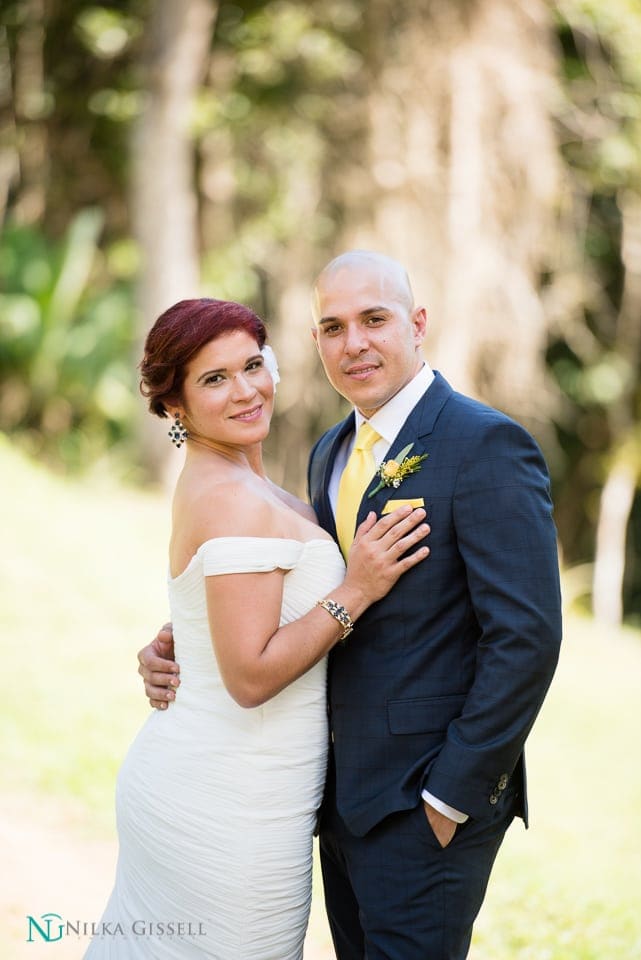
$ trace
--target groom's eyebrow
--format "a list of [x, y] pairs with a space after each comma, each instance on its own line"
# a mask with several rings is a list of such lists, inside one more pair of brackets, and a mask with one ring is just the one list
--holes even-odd
[[[383, 313], [389, 313], [389, 308], [382, 306], [374, 306], [359, 312], [358, 317], [362, 318], [366, 318], [372, 315]], [[320, 318], [319, 322], [319, 326], [330, 323], [341, 322], [342, 318], [330, 316]]]

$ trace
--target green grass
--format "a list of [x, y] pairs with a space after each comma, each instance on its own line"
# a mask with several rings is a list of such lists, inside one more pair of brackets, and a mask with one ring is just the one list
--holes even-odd
[[70, 798], [89, 809], [98, 828], [111, 828], [114, 776], [126, 746], [148, 710], [137, 670], [136, 652], [168, 617], [165, 584], [169, 508], [162, 495], [146, 495], [111, 485], [106, 477], [89, 485], [65, 482], [25, 462], [3, 441], [0, 445], [0, 472], [4, 494], [0, 500], [0, 527], [4, 549], [0, 553], [0, 623], [4, 677], [2, 703], [3, 723], [1, 754], [5, 789], [46, 791], [48, 796]]
[[[135, 654], [167, 616], [165, 581], [169, 510], [167, 498], [112, 485], [107, 477], [82, 484], [61, 481], [24, 460], [4, 441], [0, 443], [2, 553], [0, 557], [0, 619], [3, 677], [1, 755], [4, 791], [37, 798], [52, 797], [78, 811], [85, 830], [104, 837], [113, 833], [113, 794], [115, 774], [126, 747], [148, 711], [136, 669]], [[496, 865], [475, 935], [469, 960], [634, 960], [641, 956], [641, 633], [607, 630], [588, 620], [568, 617], [562, 659], [546, 704], [527, 747], [532, 829], [524, 831], [519, 821], [511, 828]]]
[[549, 695], [527, 746], [531, 826], [527, 833], [517, 821], [509, 831], [492, 878], [486, 903], [477, 925], [471, 960], [631, 960], [641, 957], [641, 754], [639, 746], [641, 727], [641, 636], [633, 631], [609, 631], [591, 622], [567, 617], [562, 658]]

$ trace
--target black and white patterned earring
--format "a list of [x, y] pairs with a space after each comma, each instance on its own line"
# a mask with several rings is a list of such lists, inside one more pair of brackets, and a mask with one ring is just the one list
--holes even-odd
[[179, 413], [175, 413], [175, 420], [171, 428], [168, 432], [168, 436], [170, 437], [173, 444], [179, 449], [188, 437], [188, 433], [180, 418]]

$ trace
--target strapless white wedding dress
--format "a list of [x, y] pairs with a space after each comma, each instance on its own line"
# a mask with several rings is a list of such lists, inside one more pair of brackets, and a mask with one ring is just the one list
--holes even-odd
[[168, 582], [177, 661], [181, 667], [181, 683], [175, 702], [164, 711], [154, 711], [131, 746], [118, 776], [116, 803], [120, 847], [115, 887], [85, 957], [91, 960], [162, 960], [166, 958], [228, 960], [294, 960], [301, 957], [311, 898], [312, 835], [323, 790], [327, 755], [326, 660], [322, 661], [264, 705], [250, 709], [240, 708], [223, 686], [210, 639], [205, 598], [205, 576], [285, 569], [281, 626], [300, 617], [343, 580], [344, 562], [334, 542], [318, 538], [306, 542], [267, 538], [221, 538], [205, 542], [182, 574]]

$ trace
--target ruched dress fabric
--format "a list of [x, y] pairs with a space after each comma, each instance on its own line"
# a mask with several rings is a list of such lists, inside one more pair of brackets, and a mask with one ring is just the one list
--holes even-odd
[[85, 957], [94, 960], [150, 960], [209, 958], [217, 960], [295, 960], [301, 958], [311, 899], [312, 836], [325, 778], [327, 754], [326, 658], [259, 708], [243, 709], [231, 698], [221, 679], [210, 638], [205, 595], [205, 576], [285, 569], [281, 626], [302, 617], [344, 578], [344, 562], [334, 542], [320, 538], [307, 541], [265, 538], [220, 538], [204, 542], [182, 575], [168, 581], [176, 657], [181, 667], [181, 684], [175, 701], [164, 711], [153, 711], [130, 748], [117, 778], [116, 803], [120, 849], [114, 890]]

